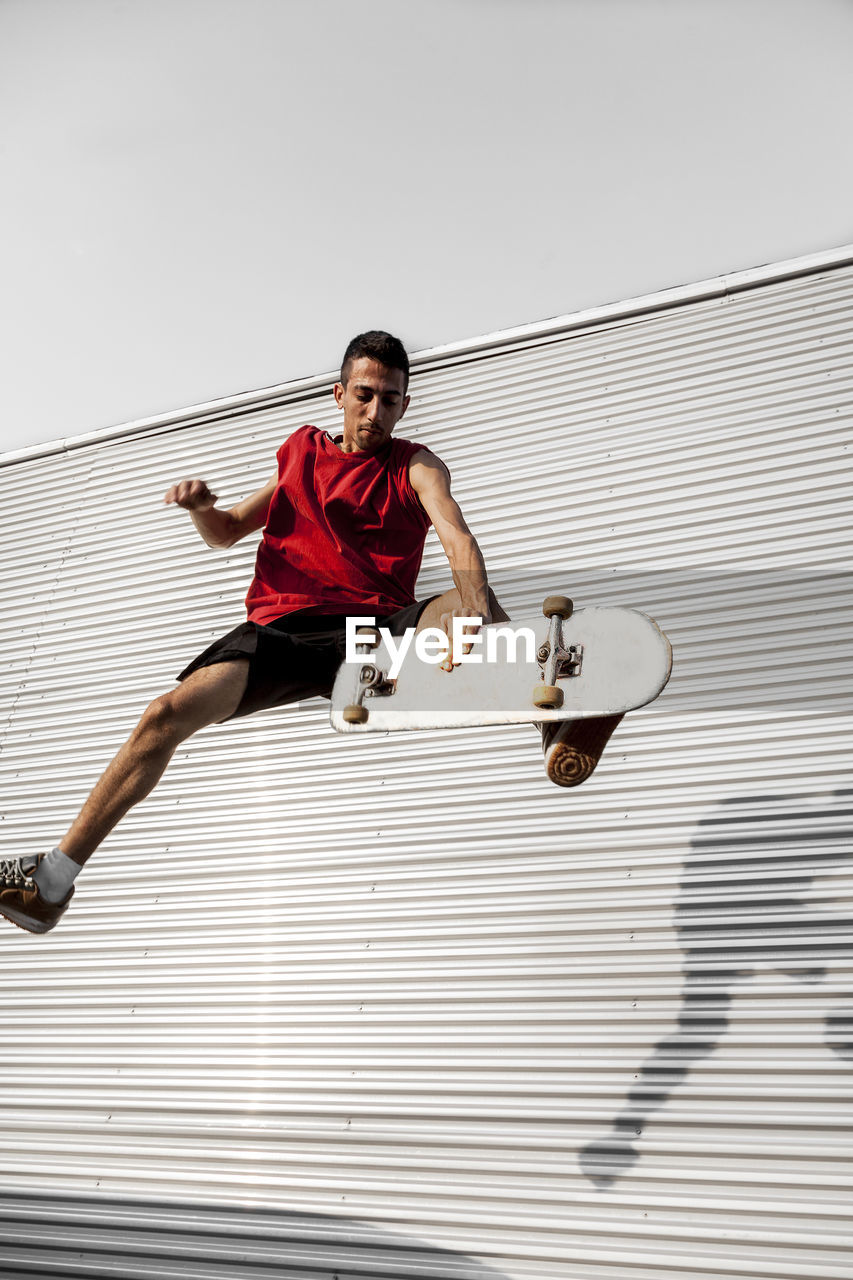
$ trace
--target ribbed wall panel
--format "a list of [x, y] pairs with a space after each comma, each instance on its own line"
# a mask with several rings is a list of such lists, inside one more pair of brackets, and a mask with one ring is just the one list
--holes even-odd
[[[429, 443], [451, 466], [456, 494], [485, 551], [497, 592], [513, 614], [537, 608], [548, 590], [567, 590], [578, 603], [630, 604], [656, 615], [674, 643], [674, 675], [662, 698], [622, 723], [595, 777], [574, 793], [545, 782], [535, 732], [524, 727], [355, 738], [334, 736], [319, 700], [206, 730], [181, 748], [158, 790], [123, 822], [85, 872], [69, 916], [45, 939], [3, 928], [0, 1274], [12, 1277], [387, 1277], [426, 1280], [849, 1280], [853, 1047], [851, 892], [851, 334], [853, 269], [839, 265], [641, 314], [418, 360], [403, 435]], [[0, 715], [3, 857], [51, 846], [142, 709], [195, 653], [240, 619], [255, 546], [212, 553], [161, 495], [178, 477], [203, 475], [228, 504], [266, 482], [280, 441], [303, 422], [337, 425], [327, 385], [218, 406], [0, 466], [3, 520]], [[447, 585], [444, 555], [431, 535], [420, 584], [424, 595]]]

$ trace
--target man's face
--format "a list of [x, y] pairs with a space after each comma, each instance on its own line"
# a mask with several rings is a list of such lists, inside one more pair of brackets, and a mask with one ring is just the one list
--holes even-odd
[[336, 383], [334, 390], [336, 402], [343, 411], [343, 436], [342, 449], [346, 452], [375, 452], [386, 444], [395, 426], [404, 414], [409, 403], [409, 396], [405, 394], [405, 377], [403, 371], [387, 367], [368, 357], [362, 357], [351, 363], [346, 384]]

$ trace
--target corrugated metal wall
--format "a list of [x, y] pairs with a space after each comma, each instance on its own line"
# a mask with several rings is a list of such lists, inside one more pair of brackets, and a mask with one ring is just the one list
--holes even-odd
[[[536, 737], [528, 727], [370, 738], [336, 737], [319, 701], [205, 731], [181, 749], [159, 789], [120, 826], [81, 878], [73, 910], [47, 939], [2, 927], [0, 1274], [5, 1276], [418, 1277], [422, 1280], [850, 1277], [851, 921], [850, 445], [852, 269], [844, 258], [819, 270], [601, 322], [420, 360], [403, 435], [428, 442], [452, 467], [457, 495], [484, 548], [501, 601], [516, 614], [557, 588], [584, 602], [631, 604], [656, 615], [675, 645], [674, 676], [660, 701], [623, 722], [596, 776], [575, 793], [546, 783]], [[144, 706], [199, 649], [239, 619], [254, 546], [212, 553], [161, 495], [176, 478], [203, 475], [229, 503], [265, 482], [279, 441], [302, 422], [336, 425], [327, 386], [227, 405], [2, 467], [2, 857], [51, 847]], [[446, 585], [441, 549], [432, 540], [421, 579], [424, 594]]]

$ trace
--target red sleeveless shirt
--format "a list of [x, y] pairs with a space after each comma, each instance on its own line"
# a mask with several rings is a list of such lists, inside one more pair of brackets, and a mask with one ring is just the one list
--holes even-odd
[[376, 454], [342, 452], [327, 433], [306, 425], [295, 432], [278, 450], [278, 479], [256, 560], [255, 574], [245, 601], [249, 621], [263, 624], [297, 610], [315, 614], [387, 614], [412, 603], [426, 536], [431, 522], [408, 478], [409, 460], [425, 446], [394, 437]]

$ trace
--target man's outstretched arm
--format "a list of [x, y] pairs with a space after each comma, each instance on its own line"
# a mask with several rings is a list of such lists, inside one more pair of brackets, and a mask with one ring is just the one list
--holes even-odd
[[164, 497], [164, 505], [175, 504], [188, 511], [203, 540], [211, 547], [227, 549], [249, 534], [261, 528], [266, 524], [271, 500], [278, 482], [277, 472], [266, 485], [227, 511], [216, 508], [217, 497], [203, 480], [182, 481], [172, 486]]
[[490, 622], [492, 611], [489, 597], [486, 567], [481, 551], [463, 516], [460, 508], [451, 493], [449, 474], [445, 466], [435, 455], [424, 452], [414, 456], [409, 469], [410, 481], [431, 520], [447, 557], [453, 579], [461, 600], [461, 608], [451, 611], [460, 615], [481, 616], [484, 622]]

